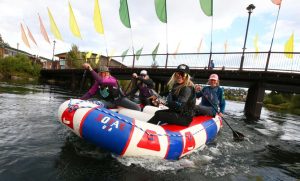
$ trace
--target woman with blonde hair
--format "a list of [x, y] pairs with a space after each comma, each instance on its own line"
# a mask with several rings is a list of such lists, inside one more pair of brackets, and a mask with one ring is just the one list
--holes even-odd
[[166, 123], [179, 125], [184, 126], [188, 126], [192, 120], [194, 113], [194, 108], [196, 100], [195, 90], [194, 89], [194, 85], [189, 74], [189, 68], [186, 64], [182, 64], [177, 67], [177, 71], [173, 74], [168, 83], [168, 87], [171, 87], [171, 91], [168, 93], [166, 105], [169, 109], [156, 111], [155, 114], [148, 122], [154, 124], [162, 124]]

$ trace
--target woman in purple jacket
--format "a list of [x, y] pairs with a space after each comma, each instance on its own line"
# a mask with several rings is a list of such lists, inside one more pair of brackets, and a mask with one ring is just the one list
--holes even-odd
[[81, 99], [85, 100], [90, 98], [96, 94], [99, 93], [100, 98], [101, 100], [107, 108], [114, 108], [118, 106], [121, 106], [126, 108], [140, 111], [141, 110], [139, 106], [135, 103], [131, 101], [123, 95], [123, 94], [116, 78], [110, 75], [108, 67], [104, 66], [99, 66], [98, 70], [98, 74], [96, 73], [88, 63], [84, 63], [83, 68], [88, 70], [91, 72], [93, 79], [94, 77], [95, 82], [88, 92], [84, 94], [81, 98]]

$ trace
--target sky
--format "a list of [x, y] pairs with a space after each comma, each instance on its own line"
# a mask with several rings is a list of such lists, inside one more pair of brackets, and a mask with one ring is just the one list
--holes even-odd
[[[156, 15], [155, 11], [154, 0], [128, 0], [128, 5], [131, 22], [131, 29], [125, 27], [121, 22], [119, 16], [119, 0], [99, 0], [104, 30], [104, 35], [100, 34], [96, 32], [93, 24], [94, 0], [30, 0], [26, 1], [22, 0], [0, 0], [0, 33], [4, 41], [12, 47], [16, 48], [19, 43], [19, 49], [26, 51], [30, 53], [51, 59], [53, 50], [53, 40], [56, 41], [55, 48], [55, 54], [69, 51], [72, 44], [78, 45], [80, 51], [91, 51], [94, 53], [100, 53], [104, 55], [119, 55], [133, 45], [135, 52], [143, 46], [143, 54], [151, 54], [158, 43], [160, 43], [158, 53], [174, 53], [179, 42], [181, 42], [178, 53], [196, 53], [200, 42], [202, 39], [201, 53], [210, 52], [210, 43], [212, 40], [212, 52], [224, 52], [224, 45], [227, 41], [227, 52], [241, 52], [243, 46], [247, 24], [248, 14], [246, 7], [250, 4], [254, 4], [256, 7], [251, 15], [246, 46], [246, 51], [255, 51], [254, 42], [255, 35], [258, 35], [258, 43], [259, 51], [268, 51], [270, 47], [275, 25], [278, 7], [269, 0], [214, 0], [214, 6], [213, 17], [206, 16], [201, 9], [199, 0], [167, 0], [167, 8], [168, 22], [167, 24], [160, 22]], [[284, 44], [288, 40], [292, 33], [294, 33], [294, 52], [300, 52], [300, 0], [282, 0], [282, 2], [273, 44], [272, 51], [284, 52]], [[71, 32], [69, 26], [69, 2], [70, 2], [82, 36], [82, 39], [75, 37]], [[34, 37], [38, 45], [37, 47], [29, 38], [31, 48], [26, 47], [21, 37], [20, 23], [28, 26]], [[49, 8], [58, 27], [64, 41], [55, 40], [53, 35], [50, 30], [50, 23], [48, 15], [47, 8]], [[44, 40], [39, 27], [38, 12], [40, 15], [51, 42], [50, 44]], [[128, 54], [132, 54], [132, 49], [130, 49]]]

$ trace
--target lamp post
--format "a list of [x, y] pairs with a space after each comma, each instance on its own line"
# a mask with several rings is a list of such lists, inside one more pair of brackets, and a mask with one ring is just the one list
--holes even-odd
[[246, 45], [248, 30], [250, 19], [251, 14], [252, 12], [255, 8], [256, 7], [252, 4], [251, 4], [246, 8], [248, 11], [248, 18], [246, 32], [244, 42], [243, 50], [241, 59], [240, 70], [244, 69], [243, 68], [244, 59], [244, 55], [246, 47], [245, 47]]
[[54, 39], [53, 44], [53, 52], [52, 61], [54, 61], [54, 57], [55, 45], [56, 41]]

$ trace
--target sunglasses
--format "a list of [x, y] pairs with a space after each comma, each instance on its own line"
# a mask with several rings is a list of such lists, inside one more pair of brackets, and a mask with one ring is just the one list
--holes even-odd
[[185, 77], [186, 74], [183, 72], [175, 72], [175, 75], [178, 76]]
[[147, 75], [144, 74], [140, 74], [140, 76], [145, 77]]

